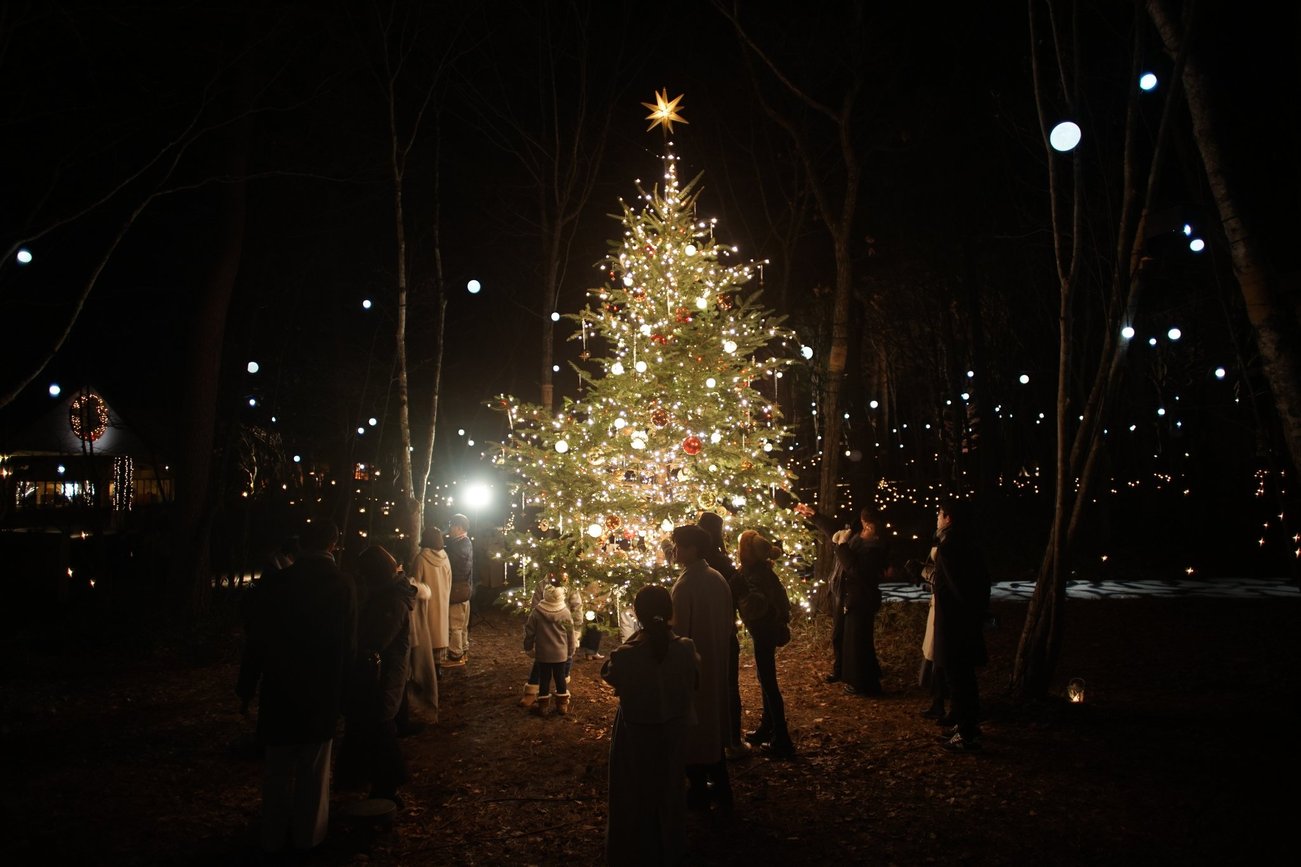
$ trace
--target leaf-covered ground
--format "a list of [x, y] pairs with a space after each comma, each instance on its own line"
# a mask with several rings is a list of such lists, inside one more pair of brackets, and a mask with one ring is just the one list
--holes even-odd
[[[754, 757], [731, 763], [738, 804], [731, 824], [695, 823], [690, 830], [696, 863], [1041, 864], [1147, 864], [1292, 863], [1288, 853], [1298, 804], [1297, 707], [1301, 600], [1237, 601], [1187, 599], [1072, 602], [1059, 678], [1085, 677], [1088, 703], [1012, 706], [1002, 695], [1024, 611], [1019, 604], [996, 605], [1000, 625], [988, 632], [993, 662], [982, 674], [986, 749], [981, 754], [951, 755], [938, 746], [935, 726], [917, 716], [926, 701], [912, 685], [925, 609], [915, 604], [888, 605], [879, 622], [878, 645], [887, 670], [885, 698], [857, 699], [821, 682], [829, 663], [826, 624], [809, 624], [779, 656], [779, 673], [799, 754], [789, 761]], [[161, 655], [64, 647], [39, 649], [7, 641], [0, 717], [5, 864], [253, 864], [260, 766], [232, 694], [234, 658], [198, 667]], [[530, 661], [519, 651], [520, 620], [492, 610], [475, 623], [470, 664], [444, 674], [441, 721], [402, 742], [413, 772], [405, 811], [387, 827], [336, 819], [318, 864], [597, 864], [602, 861], [608, 733], [615, 699], [598, 678], [599, 662], [576, 663], [572, 716], [537, 720], [514, 705]], [[748, 728], [757, 721], [759, 697], [751, 658], [743, 654], [742, 689]], [[336, 807], [362, 793], [335, 792]]]

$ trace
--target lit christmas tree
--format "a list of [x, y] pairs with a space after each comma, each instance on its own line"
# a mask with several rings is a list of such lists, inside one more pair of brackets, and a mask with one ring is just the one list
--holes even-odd
[[[812, 535], [797, 515], [775, 504], [774, 495], [789, 486], [792, 475], [781, 463], [788, 434], [773, 396], [783, 369], [794, 363], [799, 342], [760, 301], [759, 291], [743, 291], [755, 272], [752, 264], [723, 264], [737, 251], [714, 241], [713, 222], [696, 219], [697, 181], [680, 186], [670, 142], [662, 187], [642, 193], [638, 211], [623, 203], [623, 235], [603, 265], [610, 282], [588, 293], [594, 301], [574, 319], [583, 348], [580, 358], [597, 368], [598, 375], [576, 365], [584, 395], [555, 415], [507, 397], [498, 399], [512, 429], [497, 461], [515, 472], [515, 496], [522, 508], [507, 536], [525, 588], [513, 601], [522, 608], [539, 578], [564, 575], [587, 590], [597, 581], [602, 592], [588, 595], [588, 607], [616, 614], [646, 582], [671, 583], [678, 571], [667, 561], [661, 544], [674, 526], [695, 522], [700, 511], [709, 509], [722, 515], [731, 550], [741, 529], [755, 529], [784, 547], [779, 567], [793, 600], [808, 607], [806, 586], [799, 577], [817, 551]], [[658, 93], [651, 117], [670, 131], [680, 97], [670, 102]]]

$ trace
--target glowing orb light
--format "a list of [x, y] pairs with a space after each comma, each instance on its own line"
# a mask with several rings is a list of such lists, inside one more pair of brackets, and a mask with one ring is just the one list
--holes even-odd
[[48, 390], [51, 397], [58, 397], [61, 392], [61, 387], [56, 383], [50, 385]]
[[1157, 344], [1157, 340], [1154, 336], [1148, 340], [1149, 345], [1155, 347]]
[[553, 311], [550, 316], [551, 321], [557, 322], [561, 319], [559, 312]]
[[368, 424], [372, 427], [377, 426], [378, 422], [376, 417], [370, 417], [368, 420]]
[[362, 302], [362, 306], [364, 310], [369, 310], [372, 306], [372, 301], [369, 299], [364, 299]]
[[1182, 334], [1181, 330], [1176, 327], [1171, 327], [1167, 333], [1168, 338], [1172, 341], [1177, 341], [1181, 338]]
[[25, 265], [30, 264], [33, 260], [33, 255], [29, 249], [25, 247], [20, 247], [16, 254], [16, 260], [19, 265]]
[[716, 380], [712, 377], [706, 378], [705, 384], [707, 388], [712, 389], [716, 387]]
[[616, 361], [610, 368], [610, 372], [614, 375], [622, 375], [624, 372], [624, 368], [621, 362]]
[[249, 361], [246, 368], [248, 373], [255, 374], [259, 372], [260, 368], [259, 364], [255, 361]]
[[877, 409], [879, 406], [879, 402], [876, 400], [871, 400], [869, 403], [869, 407], [872, 409]]
[[1193, 238], [1189, 243], [1190, 250], [1195, 253], [1201, 253], [1205, 248], [1205, 241], [1200, 238]]
[[66, 467], [62, 464], [57, 465], [57, 473], [61, 475], [66, 472]]
[[585, 620], [590, 622], [595, 621], [597, 616], [595, 611], [587, 610], [584, 615]]
[[688, 244], [684, 249], [685, 254], [688, 256], [693, 256], [697, 253], [697, 249], [694, 244]]
[[1068, 152], [1077, 147], [1081, 139], [1082, 134], [1078, 125], [1070, 121], [1063, 121], [1055, 126], [1050, 133], [1049, 142], [1053, 149], [1062, 152]]
[[557, 364], [553, 364], [552, 368], [552, 372], [557, 374], [560, 370], [560, 366]]
[[492, 498], [490, 489], [486, 484], [480, 483], [472, 483], [466, 487], [464, 494], [464, 502], [466, 506], [472, 509], [482, 509], [486, 507], [490, 504]]
[[1131, 326], [1126, 325], [1122, 328], [1121, 332], [1121, 336], [1125, 339], [1132, 339], [1135, 334], [1135, 329]]
[[569, 445], [566, 440], [562, 439], [555, 443], [554, 447], [557, 452], [561, 454], [567, 453], [569, 449]]
[[1029, 383], [1030, 379], [1029, 375], [1024, 373], [1019, 376], [1019, 382], [1024, 385]]
[[1158, 77], [1153, 73], [1147, 72], [1140, 76], [1139, 83], [1140, 89], [1144, 91], [1152, 91], [1158, 86]]
[[466, 287], [467, 291], [471, 294], [477, 294], [482, 290], [482, 285], [480, 281], [476, 279], [471, 279], [467, 282]]
[[1182, 231], [1185, 236], [1191, 236], [1193, 230], [1191, 224], [1184, 224]]
[[674, 529], [674, 525], [671, 520], [666, 518], [662, 521], [660, 525], [660, 529], [664, 532], [670, 532]]
[[806, 345], [801, 347], [801, 356], [807, 360], [811, 360], [813, 357], [814, 351], [811, 346]]
[[644, 373], [647, 369], [647, 365], [645, 361], [639, 360], [634, 365], [635, 370], [639, 373]]
[[257, 407], [257, 402], [255, 398], [249, 398], [248, 403], [249, 407]]
[[724, 351], [729, 354], [735, 353], [737, 349], [737, 344], [731, 340], [724, 340], [723, 347]]
[[588, 535], [593, 538], [598, 538], [602, 536], [603, 532], [602, 524], [597, 523], [593, 523], [588, 526], [587, 531]]
[[365, 433], [365, 428], [360, 426], [357, 429], [357, 434], [360, 435], [364, 435]]
[[966, 373], [967, 378], [974, 378], [974, 370], [968, 370]]
[[1226, 376], [1226, 372], [1225, 368], [1221, 367], [1217, 367], [1214, 372], [1215, 378], [1223, 380]]
[[296, 463], [301, 463], [301, 456], [299, 455], [294, 455], [293, 458], [293, 462]]

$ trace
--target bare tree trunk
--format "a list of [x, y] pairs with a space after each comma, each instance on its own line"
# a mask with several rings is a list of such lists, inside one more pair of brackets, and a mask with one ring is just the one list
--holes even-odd
[[408, 260], [405, 234], [404, 189], [405, 152], [400, 148], [396, 122], [395, 80], [390, 77], [388, 93], [388, 113], [390, 140], [390, 168], [393, 187], [394, 222], [396, 245], [396, 277], [397, 311], [395, 334], [401, 451], [399, 463], [399, 515], [408, 538], [415, 539], [419, 534], [419, 507], [414, 502], [409, 387], [406, 335], [408, 298], [407, 264]]
[[441, 129], [436, 123], [435, 136], [433, 223], [432, 230], [435, 271], [434, 275], [435, 307], [434, 335], [437, 347], [433, 362], [428, 439], [424, 462], [424, 471], [418, 496], [417, 525], [422, 535], [425, 524], [425, 507], [432, 470], [438, 418], [441, 386], [441, 374], [443, 363], [447, 297], [441, 249]]
[[[1263, 369], [1272, 393], [1294, 471], [1301, 472], [1301, 353], [1297, 319], [1248, 222], [1251, 218], [1226, 170], [1222, 149], [1221, 130], [1216, 121], [1215, 92], [1195, 56], [1189, 54], [1184, 65], [1182, 79], [1195, 137], [1211, 192], [1217, 206], [1235, 274], [1257, 342]], [[1147, 9], [1169, 53], [1179, 54], [1188, 38], [1181, 35], [1166, 0], [1148, 0]], [[1186, 17], [1196, 13], [1185, 10]]]
[[234, 127], [227, 155], [227, 174], [235, 180], [220, 187], [220, 217], [216, 225], [216, 255], [199, 296], [190, 333], [187, 386], [183, 393], [180, 442], [182, 446], [176, 474], [176, 531], [174, 535], [171, 584], [177, 605], [187, 623], [192, 622], [206, 609], [210, 588], [210, 533], [213, 514], [212, 467], [226, 320], [241, 260], [246, 217], [246, 171], [250, 122], [246, 117]]

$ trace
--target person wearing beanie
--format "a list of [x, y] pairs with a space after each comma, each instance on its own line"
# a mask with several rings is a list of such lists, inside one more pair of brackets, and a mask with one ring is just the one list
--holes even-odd
[[568, 713], [570, 697], [566, 675], [566, 665], [573, 657], [577, 644], [572, 616], [566, 603], [564, 588], [556, 585], [547, 585], [542, 602], [534, 606], [526, 623], [524, 634], [524, 650], [533, 654], [539, 670], [539, 693], [531, 709], [535, 715], [547, 716], [552, 696], [551, 687], [554, 680], [557, 713], [562, 716]]
[[730, 640], [735, 631], [734, 612], [731, 592], [724, 577], [708, 565], [704, 558], [711, 545], [708, 534], [697, 525], [677, 527], [672, 533], [675, 561], [684, 570], [673, 586], [671, 596], [674, 624], [679, 635], [691, 639], [700, 658], [700, 673], [696, 699], [698, 724], [689, 728], [684, 746], [688, 783], [687, 807], [706, 813], [713, 805], [725, 819], [732, 813], [733, 799], [724, 751], [734, 730], [728, 700], [728, 664]]
[[[576, 625], [583, 622], [583, 597], [575, 582], [571, 582], [563, 572], [560, 577], [552, 575], [538, 582], [533, 593], [531, 605], [535, 607], [544, 601], [545, 590], [552, 585], [559, 586], [564, 592], [572, 622]], [[532, 707], [536, 701], [539, 693], [540, 672], [539, 664], [535, 661], [525, 686], [523, 695], [517, 704], [522, 707]], [[567, 681], [572, 668], [573, 657], [566, 662], [564, 674]]]
[[[706, 510], [699, 513], [696, 525], [708, 535], [710, 544], [704, 553], [704, 561], [725, 579], [732, 593], [734, 604], [738, 598], [737, 587], [738, 570], [726, 550], [723, 533], [724, 523], [722, 516], [715, 512]], [[728, 704], [732, 725], [725, 751], [728, 758], [742, 758], [748, 753], [750, 744], [741, 737], [742, 710], [739, 681], [740, 642], [734, 627], [730, 640], [728, 662]]]

